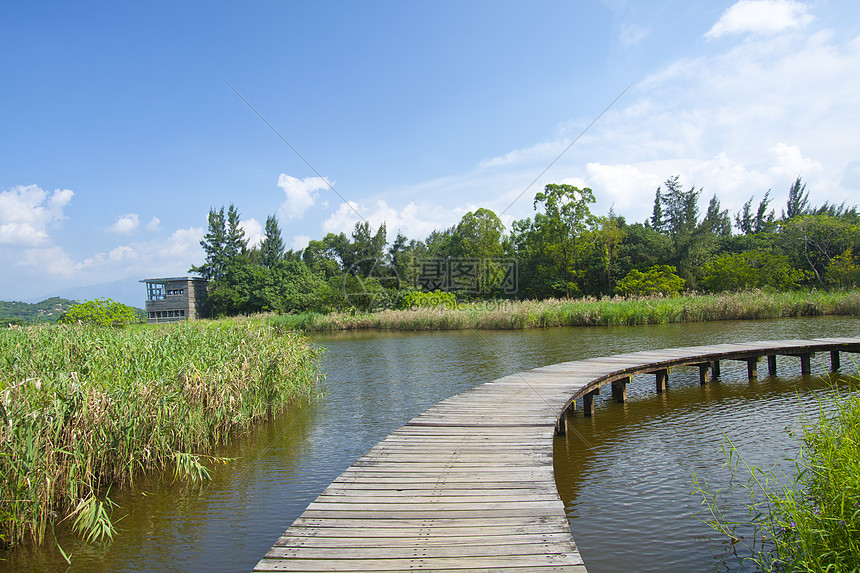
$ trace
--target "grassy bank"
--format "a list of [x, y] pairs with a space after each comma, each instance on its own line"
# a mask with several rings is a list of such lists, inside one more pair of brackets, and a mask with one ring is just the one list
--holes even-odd
[[204, 455], [208, 448], [299, 397], [317, 391], [317, 350], [295, 333], [250, 320], [226, 320], [116, 329], [69, 325], [0, 329], [0, 548], [31, 538], [39, 544], [55, 522], [72, 516], [83, 534], [99, 536], [111, 532], [104, 495], [110, 485], [131, 483], [139, 471], [174, 468], [194, 478], [205, 477]]
[[338, 313], [271, 316], [267, 320], [273, 324], [309, 331], [328, 331], [370, 329], [393, 330], [496, 329], [520, 329], [541, 327], [631, 325], [829, 315], [860, 315], [860, 290], [836, 292], [823, 291], [770, 293], [759, 291], [714, 295], [688, 295], [672, 298], [629, 298], [527, 301], [490, 301], [461, 305], [456, 309], [440, 307], [411, 310], [386, 310], [374, 313]]

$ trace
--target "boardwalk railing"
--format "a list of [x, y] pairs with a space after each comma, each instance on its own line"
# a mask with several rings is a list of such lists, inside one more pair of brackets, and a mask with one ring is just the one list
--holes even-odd
[[517, 571], [586, 573], [585, 567], [574, 542], [554, 480], [552, 458], [553, 434], [564, 432], [566, 419], [579, 397], [584, 416], [593, 414], [593, 398], [604, 385], [611, 384], [615, 401], [626, 400], [626, 385], [634, 374], [655, 373], [657, 392], [666, 390], [670, 367], [698, 365], [702, 384], [719, 373], [720, 360], [746, 360], [750, 378], [756, 376], [760, 357], [768, 357], [769, 373], [776, 372], [776, 355], [800, 356], [802, 372], [810, 373], [812, 353], [829, 351], [833, 370], [840, 368], [840, 352], [860, 353], [860, 338], [758, 342], [639, 352], [551, 365], [500, 378], [440, 402], [388, 436], [341, 474], [298, 518], [257, 565], [254, 571], [461, 571], [484, 572]]

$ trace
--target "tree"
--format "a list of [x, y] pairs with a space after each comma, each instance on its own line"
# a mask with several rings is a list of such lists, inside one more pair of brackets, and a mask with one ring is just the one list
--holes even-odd
[[211, 207], [208, 216], [208, 230], [200, 244], [204, 251], [206, 261], [200, 266], [192, 266], [189, 271], [196, 273], [208, 280], [216, 280], [222, 277], [227, 264], [226, 243], [226, 230], [224, 212], [223, 207], [217, 211]]
[[273, 215], [268, 216], [265, 224], [264, 237], [260, 245], [260, 263], [264, 266], [271, 269], [275, 267], [284, 257], [284, 245], [280, 228], [276, 217]]
[[247, 248], [247, 240], [243, 229], [240, 224], [240, 215], [236, 207], [230, 203], [227, 213], [226, 230], [224, 244], [225, 252], [228, 258], [233, 258], [246, 252]]
[[661, 187], [658, 186], [656, 191], [652, 213], [650, 220], [650, 226], [655, 230], [662, 233], [666, 231], [666, 224], [663, 209], [663, 197], [661, 193]]
[[541, 269], [554, 273], [553, 289], [564, 293], [567, 298], [578, 293], [576, 265], [577, 260], [592, 243], [586, 241], [586, 232], [595, 225], [596, 219], [588, 206], [596, 201], [592, 191], [589, 187], [580, 189], [574, 186], [565, 184], [548, 184], [543, 192], [537, 193], [534, 200], [534, 208], [543, 207], [544, 212], [536, 214], [534, 224], [536, 234], [543, 244], [545, 252], [555, 261], [555, 269]]
[[793, 218], [783, 223], [779, 233], [779, 241], [785, 252], [794, 258], [793, 265], [797, 268], [803, 268], [813, 274], [818, 285], [825, 286], [824, 273], [836, 257], [843, 254], [848, 249], [855, 251], [860, 250], [860, 226], [852, 223], [850, 219], [836, 218], [826, 215], [806, 215]]
[[714, 235], [726, 237], [731, 235], [732, 224], [727, 210], [721, 210], [719, 200], [715, 194], [711, 199], [703, 222], [703, 226]]
[[790, 188], [785, 211], [782, 218], [784, 220], [807, 214], [809, 209], [808, 204], [808, 193], [806, 190], [806, 184], [801, 184], [801, 178], [799, 175]]
[[741, 232], [747, 235], [768, 231], [773, 228], [774, 218], [774, 212], [771, 210], [768, 214], [767, 209], [770, 202], [770, 190], [768, 190], [756, 209], [755, 216], [752, 212], [753, 195], [744, 205], [741, 212], [736, 215], [736, 225]]
[[684, 241], [696, 228], [698, 221], [698, 201], [701, 191], [691, 187], [688, 191], [684, 191], [681, 186], [678, 175], [668, 178], [665, 183], [667, 190], [665, 197], [666, 212], [664, 220], [670, 234], [676, 243]]
[[621, 228], [624, 222], [616, 216], [611, 210], [609, 216], [600, 218], [597, 234], [601, 260], [605, 274], [605, 284], [606, 292], [611, 292], [612, 288], [612, 268], [618, 257], [621, 244], [625, 236], [624, 232]]
[[737, 291], [748, 289], [768, 287], [781, 290], [796, 288], [805, 277], [804, 273], [792, 267], [790, 260], [787, 256], [761, 250], [754, 250], [741, 253], [721, 255], [704, 266], [702, 283], [710, 292]]
[[644, 273], [636, 269], [631, 270], [618, 284], [615, 290], [617, 294], [624, 295], [644, 296], [658, 294], [662, 294], [666, 296], [676, 296], [684, 286], [684, 280], [676, 274], [675, 267], [664, 265], [657, 265], [647, 269]]
[[825, 272], [825, 278], [829, 284], [842, 288], [856, 288], [860, 283], [860, 266], [853, 254], [853, 250], [849, 247], [841, 254], [833, 258]]

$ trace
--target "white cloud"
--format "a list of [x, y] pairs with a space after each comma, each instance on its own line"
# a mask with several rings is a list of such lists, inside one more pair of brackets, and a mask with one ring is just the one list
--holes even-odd
[[308, 245], [312, 237], [305, 235], [295, 235], [290, 248], [294, 251], [299, 251], [305, 249]]
[[[323, 233], [344, 233], [350, 236], [356, 223], [367, 219], [374, 231], [385, 222], [388, 241], [393, 240], [399, 231], [409, 237], [422, 239], [435, 229], [441, 229], [457, 222], [459, 217], [451, 223], [452, 216], [463, 209], [444, 207], [438, 204], [427, 203], [420, 206], [411, 201], [401, 209], [394, 208], [384, 200], [378, 200], [374, 208], [362, 206], [355, 202], [343, 203], [322, 224]], [[362, 214], [360, 218], [356, 212]]]
[[812, 21], [813, 17], [808, 12], [809, 6], [805, 3], [792, 0], [741, 0], [727, 9], [705, 36], [709, 38], [717, 38], [729, 34], [737, 33], [772, 34], [805, 26]]
[[70, 189], [56, 190], [49, 196], [48, 192], [35, 185], [17, 186], [7, 191], [0, 191], [0, 244], [28, 247], [43, 245], [49, 241], [48, 228], [51, 223], [64, 219], [63, 210], [70, 202], [74, 194]]
[[239, 226], [243, 229], [247, 243], [248, 248], [258, 247], [261, 242], [263, 237], [263, 228], [260, 222], [253, 218], [241, 221]]
[[318, 191], [326, 188], [330, 185], [327, 179], [318, 177], [311, 177], [300, 179], [280, 173], [277, 185], [282, 188], [287, 197], [280, 207], [279, 211], [283, 219], [297, 219], [302, 217], [309, 208], [313, 206], [318, 196]]
[[202, 263], [204, 255], [200, 242], [203, 238], [204, 232], [202, 227], [192, 227], [184, 229], [179, 229], [170, 235], [166, 241], [154, 244], [154, 253], [157, 259], [168, 261], [167, 265], [175, 265], [180, 262], [188, 268], [193, 264]]
[[138, 214], [128, 213], [117, 217], [116, 221], [108, 229], [109, 232], [126, 235], [131, 233], [139, 227], [140, 222]]
[[39, 269], [51, 275], [63, 277], [70, 277], [74, 274], [76, 267], [70, 256], [59, 246], [51, 247], [26, 249], [18, 264], [21, 266]]
[[157, 216], [153, 216], [151, 220], [146, 224], [146, 229], [153, 232], [160, 230], [161, 221]]

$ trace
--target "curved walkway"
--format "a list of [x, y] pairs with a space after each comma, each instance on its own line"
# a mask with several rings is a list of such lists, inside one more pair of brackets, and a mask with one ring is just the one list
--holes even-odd
[[758, 360], [767, 355], [769, 372], [775, 373], [777, 355], [799, 356], [803, 372], [809, 373], [811, 354], [830, 351], [832, 369], [838, 369], [840, 352], [860, 352], [860, 338], [757, 342], [648, 351], [556, 364], [500, 378], [438, 403], [384, 439], [339, 476], [288, 529], [256, 567], [255, 571], [317, 571], [574, 572], [587, 572], [576, 546], [554, 480], [552, 454], [554, 434], [565, 430], [565, 418], [579, 399], [584, 415], [591, 415], [592, 398], [604, 384], [612, 384], [614, 400], [626, 400], [626, 384], [634, 374], [655, 373], [656, 391], [665, 390], [670, 366], [698, 365], [701, 383], [718, 373], [720, 360], [746, 360], [750, 377], [756, 376]]

